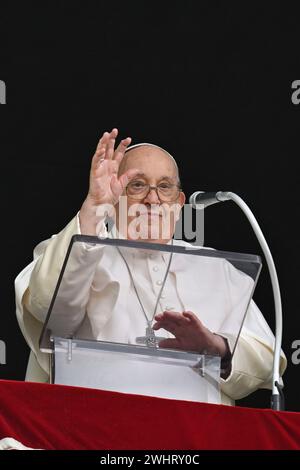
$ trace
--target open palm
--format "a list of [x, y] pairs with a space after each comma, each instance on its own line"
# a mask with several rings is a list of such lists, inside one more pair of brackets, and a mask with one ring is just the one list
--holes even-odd
[[139, 170], [137, 169], [131, 169], [118, 176], [119, 167], [125, 153], [126, 149], [131, 142], [131, 138], [127, 138], [122, 140], [115, 150], [115, 141], [118, 134], [118, 129], [114, 129], [110, 132], [105, 132], [99, 142], [92, 160], [90, 175], [89, 197], [93, 201], [95, 205], [102, 204], [109, 204], [116, 205], [120, 197], [130, 180], [135, 177]]

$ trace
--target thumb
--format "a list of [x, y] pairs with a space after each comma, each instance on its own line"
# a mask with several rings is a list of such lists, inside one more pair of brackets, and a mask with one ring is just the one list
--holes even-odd
[[139, 169], [133, 168], [135, 169], [130, 169], [128, 170], [119, 177], [119, 180], [121, 184], [123, 189], [128, 185], [128, 184], [140, 171]]

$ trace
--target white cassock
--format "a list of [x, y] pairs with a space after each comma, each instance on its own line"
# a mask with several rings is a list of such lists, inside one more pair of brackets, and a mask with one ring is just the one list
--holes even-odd
[[[64, 325], [68, 324], [68, 331], [72, 330], [75, 337], [135, 344], [137, 337], [145, 335], [146, 321], [130, 278], [126, 264], [116, 249], [110, 246], [76, 243], [73, 247], [71, 256], [60, 290], [60, 298], [63, 303], [61, 319], [62, 331]], [[226, 260], [222, 263], [217, 259], [186, 255], [184, 259], [189, 261], [182, 263], [182, 255], [174, 254], [157, 311], [172, 310], [181, 312], [189, 310], [196, 314], [206, 327], [226, 338], [232, 351], [242, 318], [238, 312], [245, 311], [253, 283], [250, 278], [234, 268]], [[40, 352], [38, 344], [42, 328], [67, 250], [72, 236], [80, 233], [78, 214], [59, 234], [39, 244], [34, 251], [34, 261], [19, 274], [15, 281], [18, 322], [31, 351], [26, 380], [46, 382], [49, 378], [49, 359], [47, 354]], [[259, 388], [272, 388], [272, 372], [274, 337], [258, 307], [251, 301], [233, 358], [231, 373], [226, 380], [221, 379], [221, 399], [223, 404], [234, 404], [234, 400], [245, 396]], [[150, 319], [153, 314], [153, 310], [166, 271], [169, 253], [143, 251], [132, 249], [121, 249], [132, 273], [140, 299]], [[162, 328], [157, 335], [169, 338], [174, 336]], [[281, 353], [281, 374], [286, 368], [286, 357]], [[174, 241], [174, 244], [189, 245], [182, 241]], [[100, 236], [106, 234], [104, 226]], [[110, 236], [116, 236], [113, 229]]]

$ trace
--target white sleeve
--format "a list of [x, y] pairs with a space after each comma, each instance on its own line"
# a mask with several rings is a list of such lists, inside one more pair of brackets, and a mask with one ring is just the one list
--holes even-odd
[[[30, 277], [29, 285], [24, 300], [25, 306], [34, 317], [39, 321], [44, 322], [59, 276], [72, 236], [80, 233], [79, 219], [77, 215], [59, 234], [54, 236], [50, 239], [42, 253], [38, 256]], [[72, 328], [76, 329], [81, 322], [85, 313], [85, 307], [88, 301], [90, 288], [95, 270], [100, 260], [103, 249], [103, 245], [95, 245], [93, 246], [82, 243], [74, 243], [72, 249], [71, 255], [68, 261], [66, 271], [60, 286], [60, 295], [62, 299], [66, 299], [62, 315], [71, 317], [67, 320], [72, 322]], [[102, 234], [104, 234], [106, 229], [104, 223]]]
[[[48, 373], [49, 359], [47, 354], [41, 352], [39, 348], [39, 339], [48, 310], [69, 245], [72, 235], [81, 234], [78, 213], [65, 228], [58, 234], [40, 243], [34, 250], [34, 260], [20, 272], [15, 281], [16, 309], [17, 320], [28, 345], [34, 353], [40, 366]], [[67, 287], [66, 293], [74, 299], [73, 310], [66, 308], [65, 313], [69, 316], [75, 330], [80, 324], [85, 313], [85, 306], [88, 300], [90, 287], [94, 273], [104, 247], [100, 245], [90, 246], [79, 242], [72, 258], [72, 280]], [[107, 232], [104, 222], [98, 236], [107, 237]]]
[[[258, 389], [263, 388], [272, 389], [272, 375], [274, 342], [274, 336], [263, 316], [252, 299], [247, 314], [233, 357], [231, 371], [227, 379], [221, 379], [221, 391], [234, 400], [243, 398]], [[285, 370], [287, 363], [286, 357], [282, 350], [280, 362], [280, 371], [282, 376]], [[235, 336], [231, 338], [230, 335], [226, 335], [231, 351], [235, 342]]]

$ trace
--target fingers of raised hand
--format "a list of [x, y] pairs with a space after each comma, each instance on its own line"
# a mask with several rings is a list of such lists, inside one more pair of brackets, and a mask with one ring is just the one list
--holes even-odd
[[110, 132], [105, 131], [101, 137], [98, 143], [96, 148], [95, 155], [101, 153], [106, 152], [107, 147], [111, 140], [115, 140], [118, 134], [118, 129], [115, 128]]
[[122, 140], [119, 144], [114, 154], [114, 160], [120, 163], [124, 156], [126, 149], [130, 144], [131, 143], [131, 139], [130, 137], [126, 137], [128, 138]]
[[105, 131], [101, 137], [98, 143], [96, 148], [96, 152], [102, 148], [104, 147], [105, 149], [110, 133], [106, 131]]
[[114, 155], [114, 151], [115, 141], [118, 134], [118, 131], [115, 127], [111, 132], [107, 141], [106, 146], [106, 152], [105, 159], [109, 159], [110, 160], [112, 159]]
[[95, 153], [92, 159], [92, 163], [91, 166], [94, 171], [104, 160], [105, 158], [105, 147], [100, 147]]
[[124, 190], [130, 181], [138, 174], [140, 170], [138, 169], [130, 169], [121, 175], [119, 178], [120, 183], [123, 189]]
[[93, 157], [92, 165], [97, 166], [104, 160], [114, 160], [119, 165], [124, 156], [126, 149], [131, 143], [131, 139], [129, 136], [121, 141], [116, 150], [114, 148], [116, 139], [118, 135], [118, 129], [114, 128], [111, 132], [104, 132], [98, 143], [95, 153]]
[[116, 138], [118, 134], [118, 129], [114, 129], [110, 132], [104, 132], [104, 133], [99, 141], [94, 155], [92, 161], [92, 169], [98, 168], [101, 163], [105, 160], [112, 159], [114, 152], [114, 147]]
[[95, 153], [92, 160], [92, 167], [93, 169], [97, 167], [105, 158], [107, 142], [108, 142], [110, 135], [110, 133], [106, 131], [107, 132], [104, 132], [98, 143]]

